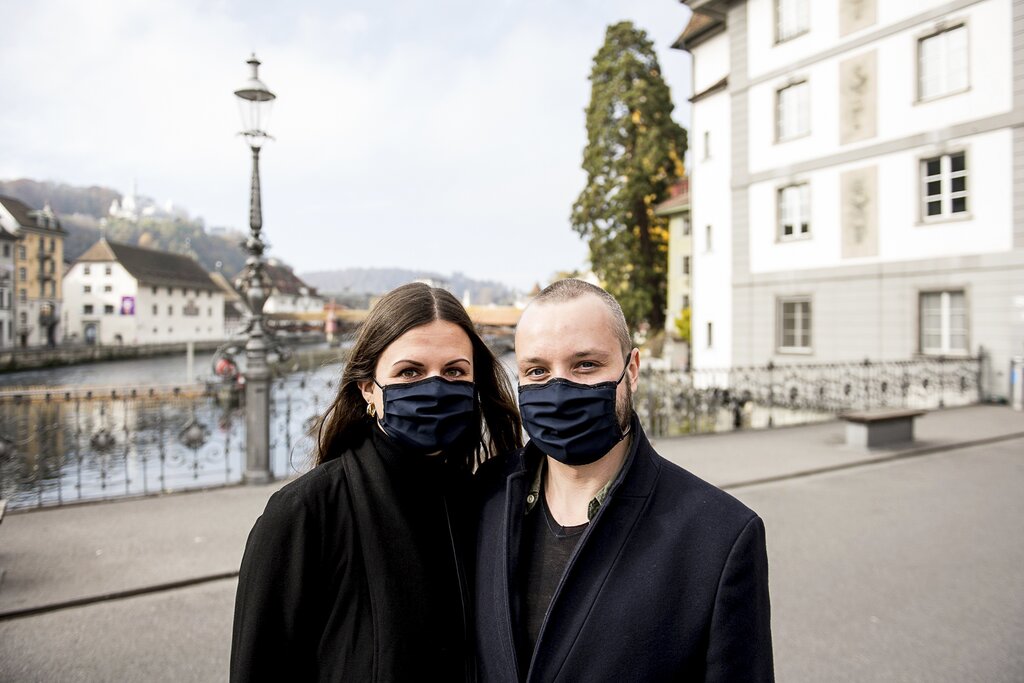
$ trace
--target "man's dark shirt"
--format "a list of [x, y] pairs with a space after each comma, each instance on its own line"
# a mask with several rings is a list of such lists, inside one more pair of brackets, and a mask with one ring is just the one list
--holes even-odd
[[572, 553], [589, 522], [564, 528], [554, 520], [541, 491], [539, 506], [533, 506], [526, 516], [523, 529], [522, 550], [522, 562], [519, 580], [519, 592], [522, 602], [519, 648], [520, 671], [524, 674], [528, 670], [538, 635], [552, 598]]

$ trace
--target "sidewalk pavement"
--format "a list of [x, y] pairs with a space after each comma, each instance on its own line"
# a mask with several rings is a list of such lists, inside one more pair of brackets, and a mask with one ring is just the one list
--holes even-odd
[[[878, 613], [909, 594], [917, 601], [907, 607], [910, 615], [926, 624], [937, 614], [956, 621], [957, 612], [927, 609], [928, 603], [960, 606], [995, 618], [990, 627], [1005, 626], [988, 641], [989, 680], [1024, 679], [1024, 655], [1000, 651], [1007, 638], [1024, 639], [1024, 575], [1009, 560], [1024, 562], [1024, 496], [1024, 414], [997, 406], [977, 406], [932, 412], [917, 421], [917, 442], [910, 448], [866, 453], [843, 446], [844, 425], [838, 421], [799, 427], [656, 440], [660, 453], [714, 484], [725, 487], [760, 512], [768, 525], [778, 680], [864, 680], [884, 670], [860, 647], [885, 631], [887, 644], [900, 640], [869, 618], [855, 629], [844, 628], [842, 615], [869, 603]], [[0, 530], [0, 566], [7, 571], [0, 588], [0, 680], [225, 680], [235, 579], [247, 533], [278, 483], [261, 487], [240, 487], [25, 512], [8, 511]], [[968, 519], [985, 531], [984, 567], [962, 565], [978, 538], [958, 535], [952, 548], [946, 531], [920, 522], [917, 510], [928, 510], [931, 520], [955, 513], [953, 521]], [[971, 581], [989, 571], [984, 604], [973, 605]], [[914, 564], [927, 557], [940, 564], [946, 550], [960, 559], [946, 571]], [[901, 498], [893, 483], [922, 480], [931, 482]], [[924, 534], [925, 547], [907, 558], [899, 550], [922, 540], [908, 530]], [[957, 623], [949, 623], [947, 647], [960, 646]], [[910, 654], [932, 651], [914, 646], [913, 634], [894, 623], [886, 626], [911, 637]], [[868, 550], [843, 544], [843, 537], [868, 545]], [[943, 680], [964, 680], [951, 669]], [[964, 479], [978, 480], [964, 494]], [[851, 676], [836, 675], [840, 664]]]

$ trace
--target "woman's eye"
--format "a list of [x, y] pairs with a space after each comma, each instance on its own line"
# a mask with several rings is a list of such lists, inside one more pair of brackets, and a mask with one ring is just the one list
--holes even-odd
[[401, 378], [407, 379], [412, 378], [417, 376], [417, 371], [413, 368], [407, 368], [400, 371], [398, 375]]
[[532, 368], [527, 370], [525, 374], [528, 377], [539, 377], [544, 375], [545, 373], [544, 369], [540, 368]]
[[460, 377], [464, 376], [467, 372], [463, 369], [458, 367], [453, 367], [445, 370], [445, 377]]

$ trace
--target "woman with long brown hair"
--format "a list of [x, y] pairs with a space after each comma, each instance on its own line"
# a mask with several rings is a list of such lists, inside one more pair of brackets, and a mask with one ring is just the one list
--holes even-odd
[[469, 680], [474, 674], [466, 557], [473, 557], [473, 520], [469, 489], [472, 470], [489, 456], [514, 450], [522, 444], [520, 422], [507, 374], [476, 332], [463, 306], [447, 291], [415, 282], [395, 289], [380, 299], [359, 331], [334, 402], [317, 427], [316, 467], [273, 495], [250, 535], [242, 562], [236, 599], [231, 660], [231, 680], [401, 681], [406, 680]]

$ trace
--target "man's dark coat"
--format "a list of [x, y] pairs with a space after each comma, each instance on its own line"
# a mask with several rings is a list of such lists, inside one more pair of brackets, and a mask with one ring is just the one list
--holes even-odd
[[760, 517], [737, 500], [656, 454], [634, 415], [634, 442], [619, 476], [570, 559], [541, 629], [529, 671], [518, 671], [516, 643], [518, 639], [520, 599], [516, 594], [519, 549], [528, 489], [540, 453], [532, 444], [508, 457], [486, 463], [477, 474], [481, 499], [475, 585], [476, 638], [480, 677], [483, 682], [546, 681], [707, 681], [752, 682], [773, 680], [768, 575], [764, 527]]

